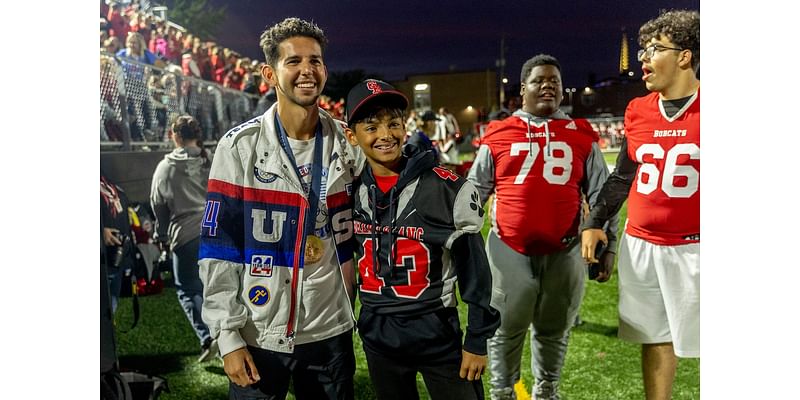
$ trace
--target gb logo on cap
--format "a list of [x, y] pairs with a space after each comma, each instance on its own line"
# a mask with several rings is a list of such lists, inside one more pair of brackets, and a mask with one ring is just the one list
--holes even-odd
[[367, 88], [374, 94], [376, 94], [382, 92], [382, 89], [378, 83], [374, 81], [368, 81], [367, 84]]

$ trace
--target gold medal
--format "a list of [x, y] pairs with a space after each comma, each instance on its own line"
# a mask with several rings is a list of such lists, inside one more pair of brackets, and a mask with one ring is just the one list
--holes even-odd
[[305, 264], [313, 264], [318, 262], [322, 259], [324, 252], [324, 247], [322, 239], [314, 235], [310, 235], [306, 237], [305, 256]]

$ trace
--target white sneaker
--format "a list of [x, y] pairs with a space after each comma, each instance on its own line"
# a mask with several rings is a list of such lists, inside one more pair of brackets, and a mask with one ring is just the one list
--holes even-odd
[[558, 393], [558, 381], [549, 381], [543, 380], [541, 381], [537, 381], [533, 388], [533, 399], [538, 400], [560, 400], [560, 397]]
[[219, 348], [217, 340], [211, 340], [207, 346], [203, 346], [201, 354], [197, 361], [198, 363], [202, 363], [210, 360], [215, 357], [219, 357]]

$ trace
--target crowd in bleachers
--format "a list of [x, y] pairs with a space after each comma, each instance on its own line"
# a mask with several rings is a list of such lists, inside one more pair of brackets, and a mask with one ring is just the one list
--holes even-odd
[[164, 20], [150, 12], [149, 5], [145, 8], [140, 0], [134, 0], [129, 2], [101, 1], [100, 18], [100, 47], [109, 53], [120, 55], [125, 48], [129, 37], [140, 35], [144, 42], [146, 51], [155, 58], [149, 64], [159, 67], [178, 66], [184, 75], [215, 82], [225, 87], [239, 90], [254, 94], [263, 95], [269, 90], [269, 85], [261, 77], [259, 72], [263, 63], [244, 56], [213, 41], [207, 41]]
[[[101, 142], [122, 142], [126, 119], [132, 141], [166, 142], [166, 128], [173, 117], [181, 113], [193, 114], [202, 125], [205, 139], [211, 141], [228, 129], [265, 110], [271, 101], [257, 102], [270, 91], [269, 83], [261, 77], [262, 61], [253, 60], [215, 42], [207, 40], [163, 19], [152, 12], [152, 4], [146, 0], [113, 1], [101, 0], [100, 15], [101, 84]], [[319, 105], [337, 118], [343, 118], [344, 102], [321, 96]], [[124, 95], [126, 107], [121, 106], [120, 94]], [[233, 96], [228, 89], [247, 95]], [[119, 70], [124, 84], [120, 84]]]
[[620, 146], [625, 134], [624, 128], [624, 124], [621, 118], [614, 118], [612, 119], [590, 119], [591, 124], [595, 131], [599, 133], [601, 148], [611, 147], [612, 149]]

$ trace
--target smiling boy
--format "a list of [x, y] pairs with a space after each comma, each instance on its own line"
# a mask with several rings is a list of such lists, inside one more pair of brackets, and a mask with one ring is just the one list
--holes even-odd
[[[368, 163], [354, 183], [354, 221], [361, 307], [358, 323], [371, 379], [378, 399], [417, 399], [416, 374], [421, 373], [432, 399], [483, 399], [481, 377], [486, 365], [486, 342], [499, 324], [499, 313], [489, 306], [491, 279], [480, 232], [484, 213], [478, 201], [478, 192], [469, 182], [436, 164], [431, 147], [424, 145], [404, 144], [406, 138], [403, 111], [408, 105], [406, 97], [389, 84], [376, 80], [365, 80], [351, 89], [347, 101], [348, 140], [362, 149]], [[455, 292], [456, 283], [468, 308], [468, 321], [463, 346]]]

